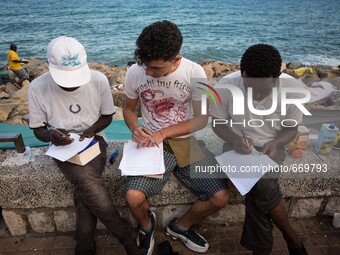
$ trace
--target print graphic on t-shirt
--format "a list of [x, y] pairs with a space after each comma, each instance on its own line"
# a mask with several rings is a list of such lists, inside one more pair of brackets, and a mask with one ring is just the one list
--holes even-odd
[[149, 88], [140, 93], [141, 100], [143, 104], [154, 121], [155, 121], [161, 126], [167, 126], [174, 125], [180, 122], [182, 122], [186, 119], [189, 107], [189, 97], [184, 93], [166, 95], [162, 90], [153, 90]]
[[76, 114], [80, 112], [81, 110], [81, 108], [79, 104], [73, 105], [72, 103], [69, 107], [69, 111], [74, 114]]

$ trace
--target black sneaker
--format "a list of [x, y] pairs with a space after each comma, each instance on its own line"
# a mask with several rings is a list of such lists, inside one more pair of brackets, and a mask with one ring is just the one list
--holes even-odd
[[186, 231], [182, 231], [177, 227], [176, 222], [177, 219], [172, 219], [174, 220], [171, 220], [166, 230], [167, 235], [172, 237], [175, 241], [178, 237], [190, 250], [200, 253], [204, 253], [208, 250], [209, 246], [208, 242], [200, 235], [196, 232], [190, 228]]
[[148, 233], [147, 233], [140, 228], [139, 229], [137, 239], [137, 244], [139, 247], [141, 251], [142, 255], [151, 255], [153, 251], [154, 247], [154, 233], [156, 225], [156, 216], [154, 212], [150, 211], [149, 210], [149, 215], [151, 223], [151, 231]]

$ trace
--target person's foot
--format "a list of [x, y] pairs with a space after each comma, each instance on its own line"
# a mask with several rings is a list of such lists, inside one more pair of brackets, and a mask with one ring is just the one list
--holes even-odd
[[141, 251], [142, 255], [151, 255], [153, 251], [154, 247], [154, 233], [156, 226], [156, 216], [154, 212], [150, 211], [149, 210], [149, 215], [151, 223], [151, 231], [147, 232], [143, 231], [139, 226], [139, 229], [137, 239], [137, 244], [139, 247]]
[[166, 230], [166, 234], [172, 237], [175, 241], [178, 237], [190, 250], [200, 253], [203, 253], [207, 251], [209, 247], [209, 245], [207, 241], [200, 235], [196, 232], [190, 228], [186, 231], [180, 230], [176, 222], [176, 218], [172, 220], [171, 220]]

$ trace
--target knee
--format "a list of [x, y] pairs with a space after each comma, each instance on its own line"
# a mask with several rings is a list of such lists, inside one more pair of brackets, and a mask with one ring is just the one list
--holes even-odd
[[217, 208], [220, 209], [224, 208], [230, 201], [230, 195], [231, 197], [230, 190], [226, 189], [223, 189], [214, 194], [214, 195], [211, 199], [212, 204]]
[[142, 204], [145, 199], [146, 199], [145, 195], [142, 191], [136, 190], [128, 190], [125, 195], [125, 199], [127, 203], [130, 208], [135, 208]]

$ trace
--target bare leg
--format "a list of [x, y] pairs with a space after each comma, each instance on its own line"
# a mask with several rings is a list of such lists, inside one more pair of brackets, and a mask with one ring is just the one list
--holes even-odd
[[274, 223], [279, 229], [282, 233], [284, 238], [287, 243], [289, 249], [298, 248], [302, 246], [302, 243], [299, 237], [293, 228], [290, 226], [287, 213], [286, 212], [284, 204], [282, 198], [280, 202], [275, 208], [274, 208], [269, 211], [269, 214], [272, 219]]
[[177, 220], [177, 224], [185, 228], [189, 228], [189, 227], [217, 211], [223, 208], [229, 203], [230, 197], [230, 191], [226, 189], [225, 189], [218, 191], [214, 196], [209, 199], [205, 201], [199, 200], [197, 200], [185, 214]]
[[128, 190], [126, 193], [125, 197], [129, 208], [131, 212], [131, 213], [138, 222], [142, 228], [146, 228], [149, 224], [149, 216], [148, 212], [150, 205], [148, 200], [146, 199], [145, 195], [142, 191], [136, 190]]

